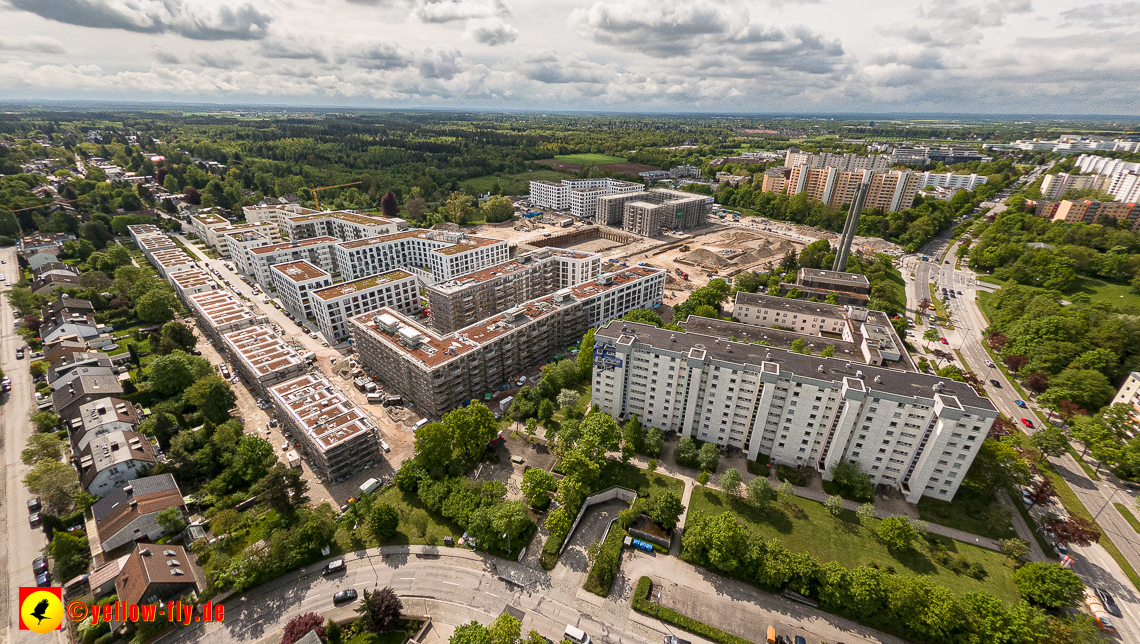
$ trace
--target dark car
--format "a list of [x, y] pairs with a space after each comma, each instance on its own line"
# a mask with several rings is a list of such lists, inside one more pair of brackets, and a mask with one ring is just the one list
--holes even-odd
[[794, 639], [795, 643], [796, 644], [806, 644], [806, 640], [801, 636], [796, 635]]
[[33, 528], [37, 527], [41, 524], [42, 518], [38, 512], [33, 512], [29, 517], [29, 522], [31, 527]]
[[21, 348], [16, 350], [16, 358], [19, 359], [24, 359], [24, 350], [25, 349]]
[[1122, 614], [1112, 595], [1105, 589], [1097, 587], [1095, 590], [1096, 595], [1101, 601], [1105, 609], [1111, 614], [1118, 617], [1122, 617]]
[[41, 503], [38, 497], [33, 497], [28, 500], [27, 505], [29, 512], [37, 512], [42, 508]]
[[32, 564], [33, 573], [37, 575], [43, 574], [48, 572], [49, 566], [47, 558], [43, 556], [40, 556], [35, 559]]
[[1001, 388], [1001, 386], [1000, 382], [995, 379], [990, 379], [989, 383], [995, 387], [1000, 388]]
[[48, 587], [52, 585], [51, 578], [50, 574], [44, 573], [36, 576], [36, 587]]
[[196, 349], [192, 349], [190, 352], [190, 355], [197, 356], [201, 356], [202, 352], [201, 351]]
[[357, 591], [353, 589], [340, 590], [333, 595], [333, 600], [334, 604], [338, 604], [357, 600]]
[[344, 559], [338, 559], [328, 563], [322, 571], [322, 575], [330, 575], [346, 571], [346, 565]]

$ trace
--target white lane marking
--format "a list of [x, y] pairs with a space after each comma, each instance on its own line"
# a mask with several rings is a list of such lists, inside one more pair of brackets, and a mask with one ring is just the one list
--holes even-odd
[[401, 580], [413, 580], [416, 578], [398, 578]]
[[445, 581], [441, 583], [443, 583], [448, 585], [459, 586], [459, 584], [451, 582], [447, 582]]
[[499, 596], [493, 593], [487, 592], [485, 592], [485, 594], [493, 597], [499, 598]]

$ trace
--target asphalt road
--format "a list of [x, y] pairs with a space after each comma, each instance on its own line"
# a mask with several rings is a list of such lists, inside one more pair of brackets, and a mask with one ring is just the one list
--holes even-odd
[[[951, 347], [961, 352], [968, 368], [985, 381], [989, 398], [1000, 412], [1015, 422], [1027, 417], [1036, 427], [1042, 426], [1036, 414], [1015, 404], [1020, 396], [999, 368], [987, 366], [991, 359], [980, 342], [988, 325], [977, 303], [976, 297], [979, 287], [974, 274], [967, 266], [958, 271], [953, 268], [954, 247], [945, 255], [950, 264], [937, 261], [946, 245], [946, 236], [932, 241], [923, 251], [933, 260], [925, 263], [911, 256], [903, 259], [903, 274], [908, 283], [908, 307], [929, 296], [927, 285], [933, 282], [940, 293], [943, 286], [964, 292], [949, 301], [947, 308], [955, 329], [939, 329]], [[1050, 459], [1082, 503], [1135, 570], [1140, 570], [1140, 537], [1112, 506], [1113, 501], [1134, 508], [1135, 498], [1115, 481], [1108, 472], [1102, 470], [1102, 480], [1098, 482], [1090, 479], [1070, 455], [1057, 459]], [[1070, 554], [1076, 559], [1073, 568], [1087, 584], [1104, 588], [1114, 595], [1124, 617], [1115, 619], [1115, 624], [1125, 642], [1140, 642], [1140, 594], [1108, 552], [1098, 544], [1087, 547], [1070, 546]], [[917, 327], [914, 343], [926, 344], [921, 338], [926, 326]], [[1042, 510], [1063, 512], [1059, 504]], [[991, 379], [998, 380], [1000, 388], [989, 383]], [[1025, 400], [1026, 405], [1035, 406], [1032, 400]], [[1035, 430], [1022, 426], [1029, 434]]]
[[[46, 637], [27, 631], [19, 631], [17, 603], [19, 587], [36, 585], [30, 563], [41, 554], [46, 542], [42, 530], [30, 528], [28, 517], [27, 502], [30, 496], [22, 481], [29, 468], [21, 462], [20, 454], [33, 430], [29, 420], [34, 392], [28, 370], [30, 355], [19, 361], [15, 356], [16, 349], [25, 345], [23, 338], [17, 334], [13, 325], [16, 315], [5, 297], [0, 297], [4, 301], [0, 306], [0, 363], [5, 375], [12, 377], [12, 388], [0, 402], [0, 433], [3, 443], [4, 474], [0, 482], [0, 499], [3, 503], [3, 510], [0, 514], [0, 574], [7, 580], [0, 588], [0, 621], [3, 625], [1, 643], [44, 642]], [[19, 280], [15, 247], [0, 249], [0, 257], [6, 261], [0, 270], [7, 278], [6, 285]], [[57, 577], [53, 582], [63, 584]], [[63, 641], [62, 634], [56, 640]]]

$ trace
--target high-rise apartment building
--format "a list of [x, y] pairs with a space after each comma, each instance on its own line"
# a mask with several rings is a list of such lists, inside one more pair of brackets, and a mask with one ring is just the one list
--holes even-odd
[[646, 188], [643, 184], [628, 182], [605, 177], [586, 179], [565, 179], [558, 183], [547, 181], [530, 181], [530, 202], [537, 206], [557, 210], [569, 210], [572, 215], [582, 218], [595, 216], [597, 198], [608, 195], [642, 192]]
[[301, 261], [307, 262], [334, 276], [341, 272], [336, 262], [337, 258], [333, 249], [341, 241], [332, 237], [318, 237], [246, 249], [246, 264], [249, 274], [265, 289], [274, 288], [270, 269], [273, 265]]
[[404, 270], [394, 270], [385, 273], [339, 284], [312, 292], [309, 299], [317, 323], [325, 337], [333, 343], [349, 337], [348, 322], [350, 318], [384, 308], [390, 308], [407, 315], [416, 315], [422, 310], [418, 278]]
[[597, 222], [613, 226], [620, 225], [624, 231], [651, 237], [658, 236], [663, 228], [672, 229], [685, 229], [705, 225], [714, 198], [686, 192], [662, 189], [653, 189], [644, 192], [600, 197], [597, 203]]
[[283, 228], [286, 235], [291, 239], [295, 240], [326, 236], [335, 237], [343, 241], [351, 241], [395, 233], [408, 227], [403, 220], [389, 220], [381, 217], [345, 211], [324, 211], [283, 217]]
[[785, 157], [784, 165], [790, 168], [803, 165], [812, 168], [821, 168], [830, 167], [842, 172], [846, 171], [867, 170], [874, 172], [882, 172], [890, 169], [890, 161], [888, 156], [880, 155], [862, 156], [850, 153], [842, 154], [832, 154], [828, 153], [818, 154], [801, 151], [793, 148], [788, 150]]
[[301, 320], [309, 319], [315, 316], [312, 304], [312, 292], [332, 286], [333, 282], [331, 275], [326, 271], [304, 260], [299, 261], [276, 264], [270, 267], [270, 272], [272, 283], [285, 310]]
[[774, 463], [818, 468], [829, 479], [831, 467], [843, 460], [856, 461], [877, 483], [899, 488], [912, 504], [923, 496], [952, 500], [998, 412], [990, 402], [976, 393], [970, 385], [930, 375], [871, 366], [835, 358], [824, 358], [691, 332], [677, 332], [636, 323], [613, 321], [596, 332], [592, 402], [620, 421], [636, 413], [643, 426], [669, 430], [710, 443], [742, 449], [753, 461], [762, 453]]
[[346, 280], [351, 281], [398, 269], [414, 273], [426, 284], [448, 280], [506, 262], [509, 257], [508, 241], [444, 231], [426, 230], [414, 230], [337, 244], [335, 250], [337, 263]]

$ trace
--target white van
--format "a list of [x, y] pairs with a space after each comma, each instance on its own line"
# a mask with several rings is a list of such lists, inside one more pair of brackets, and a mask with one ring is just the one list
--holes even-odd
[[378, 393], [370, 393], [366, 395], [367, 401], [370, 404], [378, 404], [382, 403], [384, 398], [384, 394]]
[[591, 637], [583, 631], [571, 625], [567, 625], [563, 637], [579, 644], [591, 644]]
[[368, 494], [374, 491], [380, 487], [381, 483], [377, 478], [371, 478], [360, 485], [359, 489], [362, 494]]

